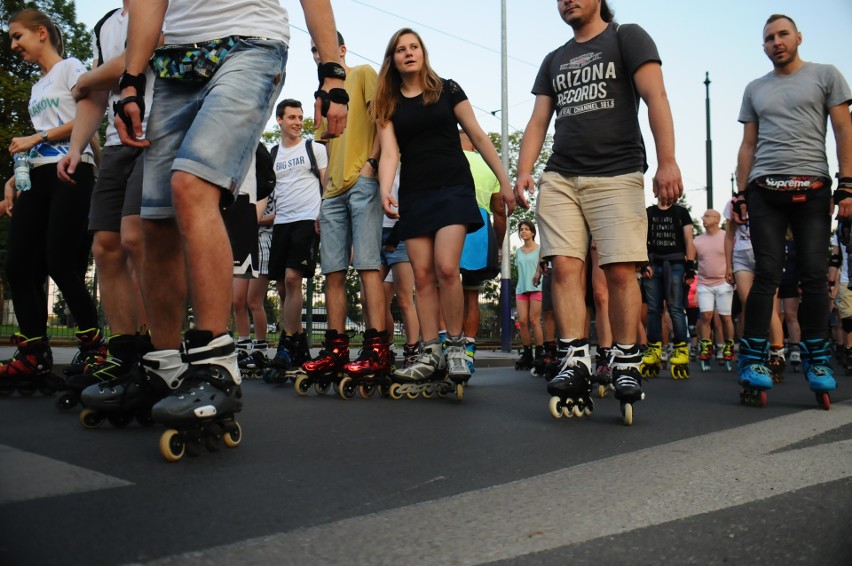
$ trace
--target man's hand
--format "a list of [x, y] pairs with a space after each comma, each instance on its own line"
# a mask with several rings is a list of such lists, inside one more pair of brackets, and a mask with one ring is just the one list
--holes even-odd
[[740, 192], [732, 198], [731, 202], [732, 218], [737, 224], [744, 224], [748, 222], [748, 214], [746, 201], [744, 192]]
[[395, 198], [390, 194], [389, 194], [382, 198], [382, 207], [385, 214], [388, 218], [395, 219], [399, 218], [398, 208], [398, 204]]
[[124, 102], [127, 98], [137, 96], [135, 87], [127, 87], [121, 91], [121, 99], [117, 104], [119, 109], [116, 111], [115, 124], [116, 129], [123, 144], [129, 146], [142, 148], [150, 146], [150, 141], [144, 138], [144, 134], [142, 126], [142, 113], [143, 111], [135, 101], [130, 101]]
[[[515, 183], [512, 195], [512, 201], [522, 208], [529, 209], [529, 203], [524, 193], [526, 192], [531, 195], [535, 194], [536, 188], [535, 182], [532, 176], [527, 173], [518, 175]], [[514, 206], [510, 207], [513, 211]]]
[[683, 187], [681, 173], [677, 164], [673, 162], [667, 163], [660, 163], [653, 179], [653, 192], [662, 206], [670, 206], [676, 203], [683, 193]]
[[73, 148], [70, 148], [67, 154], [60, 159], [57, 164], [57, 172], [58, 176], [63, 182], [74, 185], [76, 183], [73, 177], [81, 160], [81, 156], [79, 151]]
[[[336, 103], [332, 101], [328, 101], [328, 106], [327, 113], [323, 114], [324, 99], [318, 96], [315, 101], [315, 111], [314, 122], [317, 129], [323, 122], [324, 117], [326, 120], [326, 127], [322, 138], [332, 138], [341, 136], [347, 124], [348, 109], [348, 105]], [[323, 84], [320, 90], [325, 92], [327, 97], [332, 89], [338, 88], [344, 89], [344, 80], [328, 77], [324, 79]]]

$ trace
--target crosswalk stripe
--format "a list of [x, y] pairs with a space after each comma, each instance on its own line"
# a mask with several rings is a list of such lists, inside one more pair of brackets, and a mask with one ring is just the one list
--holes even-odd
[[[478, 564], [512, 558], [750, 503], [807, 487], [852, 476], [852, 439], [819, 438], [820, 434], [852, 424], [852, 404], [836, 403], [829, 412], [811, 410], [575, 466], [547, 474], [445, 498], [327, 524], [161, 559], [150, 564], [202, 563], [211, 565], [242, 564]], [[553, 449], [570, 450], [570, 445]]]
[[130, 482], [84, 468], [0, 444], [0, 462], [2, 462], [2, 473], [0, 473], [0, 505], [48, 497], [135, 485]]

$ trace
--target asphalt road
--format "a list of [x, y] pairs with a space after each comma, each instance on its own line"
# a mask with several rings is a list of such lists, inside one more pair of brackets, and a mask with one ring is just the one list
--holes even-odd
[[334, 395], [298, 397], [292, 388], [245, 381], [245, 409], [239, 416], [244, 438], [240, 446], [166, 464], [157, 448], [162, 427], [82, 429], [75, 413], [61, 415], [44, 396], [0, 398], [0, 564], [417, 564], [788, 564], [851, 565], [852, 556], [852, 378], [842, 376], [830, 411], [819, 410], [801, 375], [787, 372], [786, 381], [770, 392], [766, 408], [741, 407], [735, 378], [717, 368], [684, 381], [659, 378], [646, 383], [647, 399], [636, 406], [634, 426], [624, 427], [614, 398], [597, 401], [592, 418], [552, 419], [543, 381], [508, 367], [480, 368], [460, 403], [452, 399], [338, 399]]

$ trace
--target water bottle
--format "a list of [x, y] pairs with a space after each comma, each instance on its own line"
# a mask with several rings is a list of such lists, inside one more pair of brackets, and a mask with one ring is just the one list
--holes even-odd
[[23, 152], [14, 154], [14, 168], [15, 186], [17, 190], [24, 191], [31, 189], [30, 171], [30, 167], [27, 153]]

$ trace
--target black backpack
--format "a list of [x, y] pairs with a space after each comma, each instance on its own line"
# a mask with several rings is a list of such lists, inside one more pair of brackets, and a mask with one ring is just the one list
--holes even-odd
[[268, 197], [274, 191], [276, 183], [276, 176], [274, 170], [274, 156], [277, 152], [277, 144], [273, 149], [272, 154], [261, 141], [259, 142], [256, 151], [256, 175], [257, 181], [256, 200], [261, 200]]

